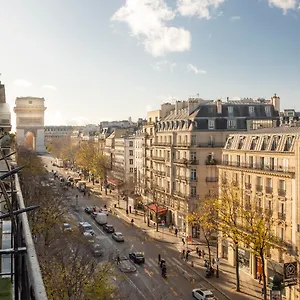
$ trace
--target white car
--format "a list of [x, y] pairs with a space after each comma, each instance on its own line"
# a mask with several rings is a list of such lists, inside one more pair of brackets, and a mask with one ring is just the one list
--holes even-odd
[[198, 289], [193, 289], [192, 292], [193, 297], [199, 300], [211, 300], [216, 299], [212, 292], [209, 290], [202, 289], [200, 288], [196, 288]]

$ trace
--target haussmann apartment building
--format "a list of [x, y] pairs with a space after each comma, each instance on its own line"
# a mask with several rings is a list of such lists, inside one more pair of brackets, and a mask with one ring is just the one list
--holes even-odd
[[[228, 138], [222, 154], [222, 162], [219, 166], [219, 181], [234, 181], [240, 189], [243, 203], [256, 203], [262, 211], [270, 210], [277, 222], [274, 228], [274, 232], [281, 241], [280, 246], [273, 249], [267, 255], [266, 268], [268, 279], [277, 273], [283, 275], [284, 263], [295, 261], [298, 256], [300, 239], [300, 149], [300, 127], [279, 127], [275, 128], [267, 128], [241, 133], [232, 134]], [[239, 252], [240, 267], [255, 278], [262, 273], [261, 259], [256, 256], [245, 245], [240, 247]], [[222, 239], [219, 242], [220, 255], [228, 260], [230, 264], [234, 265], [234, 252], [230, 240]], [[299, 286], [293, 286], [290, 291], [286, 288], [287, 299], [300, 299], [295, 295], [299, 295]]]
[[264, 127], [273, 127], [279, 125], [280, 98], [275, 95], [270, 100], [260, 99], [245, 99], [237, 101], [228, 99], [226, 101], [216, 100], [190, 99], [186, 101], [178, 101], [174, 104], [168, 103], [162, 104], [160, 109], [148, 113], [147, 123], [143, 127], [145, 138], [145, 155], [144, 162], [145, 186], [149, 190], [157, 192], [154, 199], [150, 192], [144, 196], [144, 202], [150, 203], [154, 200], [162, 206], [168, 209], [165, 216], [160, 216], [165, 220], [167, 225], [173, 224], [179, 229], [195, 237], [199, 236], [199, 228], [187, 226], [185, 219], [187, 214], [197, 209], [200, 201], [209, 194], [218, 192], [218, 170], [216, 165], [222, 161], [222, 151], [228, 136], [232, 133]]

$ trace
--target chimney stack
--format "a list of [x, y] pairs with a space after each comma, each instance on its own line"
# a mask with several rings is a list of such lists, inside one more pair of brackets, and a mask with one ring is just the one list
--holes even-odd
[[216, 102], [217, 104], [217, 112], [218, 114], [222, 114], [222, 102], [219, 98]]

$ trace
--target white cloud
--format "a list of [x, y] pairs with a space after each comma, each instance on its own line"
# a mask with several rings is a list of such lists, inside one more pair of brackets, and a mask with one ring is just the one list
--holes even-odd
[[55, 86], [51, 85], [44, 85], [43, 84], [42, 89], [57, 90], [57, 88]]
[[188, 63], [187, 68], [189, 72], [194, 72], [196, 74], [205, 74], [208, 73], [204, 70], [199, 69], [195, 66], [191, 64], [189, 64]]
[[270, 6], [274, 6], [279, 8], [283, 10], [285, 14], [289, 9], [297, 9], [297, 4], [298, 6], [299, 2], [298, 0], [268, 0], [268, 2]]
[[175, 67], [176, 67], [176, 63], [168, 61], [169, 60], [164, 60], [162, 61], [158, 61], [152, 66], [154, 70], [158, 71], [162, 71], [166, 69], [170, 70], [172, 73]]
[[239, 16], [233, 16], [229, 19], [232, 21], [236, 21], [241, 19], [241, 17]]
[[179, 12], [182, 16], [196, 16], [200, 18], [206, 19], [210, 19], [211, 17], [211, 11], [212, 9], [216, 9], [226, 0], [177, 0], [177, 8]]
[[181, 52], [189, 50], [191, 45], [191, 36], [190, 32], [180, 27], [171, 27], [167, 26], [167, 22], [173, 20], [176, 16], [175, 12], [171, 10], [163, 0], [127, 0], [125, 4], [118, 10], [114, 14], [111, 18], [111, 21], [127, 22], [133, 36], [137, 38], [144, 46], [146, 51], [155, 57], [162, 56], [169, 52]]
[[14, 81], [13, 84], [20, 87], [24, 87], [27, 88], [32, 86], [32, 83], [24, 79], [18, 79]]
[[177, 99], [178, 99], [177, 97], [170, 95], [160, 95], [156, 97], [161, 101], [161, 103], [169, 102], [173, 102]]

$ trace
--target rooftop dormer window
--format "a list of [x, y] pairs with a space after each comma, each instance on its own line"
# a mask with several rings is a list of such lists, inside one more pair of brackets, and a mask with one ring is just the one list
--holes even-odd
[[273, 136], [271, 147], [271, 150], [275, 151], [277, 148], [279, 143], [280, 137], [278, 136]]
[[229, 137], [227, 140], [225, 147], [225, 149], [230, 149], [232, 145], [233, 141], [233, 137]]
[[265, 112], [267, 117], [271, 117], [272, 115], [271, 110], [271, 106], [265, 106]]
[[253, 137], [251, 142], [250, 149], [251, 150], [255, 150], [258, 142], [258, 137]]
[[245, 137], [240, 137], [238, 145], [238, 149], [242, 149], [245, 141]]
[[228, 116], [233, 116], [233, 106], [228, 106]]
[[294, 140], [294, 137], [292, 136], [288, 136], [286, 139], [284, 150], [285, 151], [290, 151]]
[[253, 106], [249, 106], [249, 115], [253, 117], [254, 115], [255, 117], [255, 107]]
[[264, 138], [263, 136], [262, 147], [261, 145], [261, 150], [265, 150], [269, 147], [268, 146], [270, 140], [270, 136], [265, 136]]

